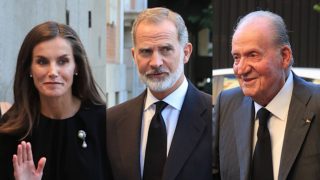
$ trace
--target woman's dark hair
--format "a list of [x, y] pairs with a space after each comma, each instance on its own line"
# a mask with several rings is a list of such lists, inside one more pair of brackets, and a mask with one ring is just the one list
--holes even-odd
[[40, 43], [46, 41], [59, 37], [63, 38], [69, 42], [72, 48], [74, 58], [77, 69], [78, 76], [74, 76], [72, 87], [72, 94], [81, 100], [82, 104], [105, 104], [98, 91], [97, 85], [93, 78], [86, 53], [82, 44], [76, 32], [69, 26], [55, 22], [49, 21], [36, 26], [28, 33], [23, 42], [19, 52], [14, 80], [14, 103], [10, 110], [3, 116], [2, 123], [0, 126], [0, 133], [14, 134], [18, 134], [22, 137], [27, 137], [32, 131], [33, 124], [38, 120], [40, 113], [40, 102], [39, 93], [35, 86], [32, 78], [30, 78], [31, 65], [32, 61], [32, 55], [34, 47]]

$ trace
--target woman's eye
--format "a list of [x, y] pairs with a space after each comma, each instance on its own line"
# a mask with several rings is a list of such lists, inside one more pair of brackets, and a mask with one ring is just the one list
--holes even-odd
[[47, 60], [43, 58], [39, 58], [38, 60], [37, 58], [37, 62], [36, 60], [37, 64], [44, 65], [48, 63], [48, 61]]
[[62, 58], [64, 59], [59, 59], [58, 62], [59, 65], [63, 65], [69, 62], [70, 61], [66, 58]]

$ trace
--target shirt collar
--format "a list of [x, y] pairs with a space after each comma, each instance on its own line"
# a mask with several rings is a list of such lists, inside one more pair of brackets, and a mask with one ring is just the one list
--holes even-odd
[[[289, 75], [284, 85], [274, 98], [273, 98], [265, 108], [269, 111], [275, 116], [281, 120], [286, 120], [287, 115], [289, 110], [290, 103], [292, 95], [293, 87], [293, 76], [291, 71], [290, 70]], [[257, 112], [262, 106], [255, 102], [254, 101], [255, 109], [255, 114], [257, 114]]]
[[[174, 91], [162, 100], [163, 101], [167, 103], [169, 105], [178, 110], [181, 110], [184, 99], [187, 92], [188, 86], [188, 82], [184, 76], [184, 78], [183, 83]], [[149, 109], [151, 105], [153, 105], [155, 102], [160, 101], [155, 97], [154, 97], [148, 87], [147, 90], [147, 94], [144, 109], [145, 110]]]

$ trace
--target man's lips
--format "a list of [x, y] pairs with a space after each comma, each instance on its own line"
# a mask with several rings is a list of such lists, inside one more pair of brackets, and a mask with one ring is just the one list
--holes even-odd
[[256, 79], [257, 78], [253, 78], [243, 77], [242, 79], [244, 80], [242, 81], [249, 82]]
[[147, 75], [161, 75], [165, 73], [161, 72], [158, 72], [160, 73], [152, 73]]
[[148, 73], [147, 76], [150, 77], [161, 77], [166, 75], [168, 73], [164, 72], [155, 72], [151, 73]]

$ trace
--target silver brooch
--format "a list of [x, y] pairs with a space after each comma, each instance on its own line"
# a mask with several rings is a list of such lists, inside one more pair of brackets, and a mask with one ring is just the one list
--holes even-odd
[[83, 141], [82, 144], [82, 148], [87, 148], [87, 144], [85, 140], [86, 136], [86, 132], [83, 130], [79, 130], [78, 133], [78, 138], [79, 138]]

